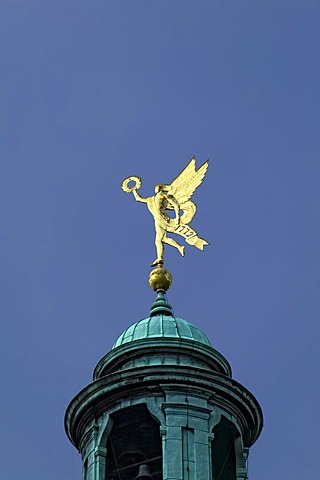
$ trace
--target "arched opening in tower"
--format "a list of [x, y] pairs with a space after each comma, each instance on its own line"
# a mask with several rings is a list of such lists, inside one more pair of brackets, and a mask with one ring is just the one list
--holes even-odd
[[122, 409], [112, 414], [113, 426], [107, 441], [107, 451], [106, 480], [133, 480], [138, 475], [140, 465], [148, 465], [153, 480], [162, 480], [162, 450], [159, 424], [150, 414], [145, 404], [142, 404]]
[[214, 438], [211, 445], [212, 467], [212, 480], [236, 480], [236, 466], [235, 443], [235, 439], [238, 434], [237, 430], [233, 423], [222, 416], [220, 422], [213, 428]]

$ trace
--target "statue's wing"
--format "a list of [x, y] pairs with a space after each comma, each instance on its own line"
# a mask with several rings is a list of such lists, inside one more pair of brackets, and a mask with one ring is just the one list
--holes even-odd
[[189, 200], [196, 189], [201, 183], [207, 171], [208, 167], [208, 160], [196, 171], [196, 164], [194, 156], [189, 163], [184, 169], [173, 181], [169, 187], [168, 192], [176, 198], [180, 205]]

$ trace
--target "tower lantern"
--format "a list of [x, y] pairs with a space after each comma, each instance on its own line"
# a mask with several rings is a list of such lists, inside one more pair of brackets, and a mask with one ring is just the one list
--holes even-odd
[[[72, 400], [66, 411], [65, 426], [68, 437], [81, 454], [83, 463], [83, 480], [247, 480], [247, 458], [249, 449], [257, 439], [262, 429], [262, 411], [255, 397], [244, 387], [232, 378], [231, 368], [225, 357], [212, 347], [208, 337], [192, 323], [174, 315], [172, 308], [167, 299], [166, 293], [172, 282], [171, 274], [164, 266], [162, 249], [156, 243], [158, 256], [155, 269], [150, 273], [149, 282], [156, 293], [156, 299], [151, 307], [149, 316], [131, 325], [118, 337], [110, 351], [95, 366], [93, 381]], [[193, 184], [201, 182], [207, 168], [195, 169], [195, 162], [193, 159], [180, 175], [187, 171], [190, 185], [193, 172], [197, 173], [202, 169], [201, 174]], [[208, 244], [191, 229], [196, 237], [193, 243], [188, 236], [185, 241], [194, 246]], [[180, 218], [181, 203], [175, 198], [165, 205], [167, 209], [177, 201], [179, 207], [177, 223], [181, 226], [184, 212]], [[155, 194], [170, 195], [170, 186], [166, 185]], [[139, 177], [129, 177], [125, 182], [125, 188], [129, 192], [128, 182]], [[158, 216], [165, 202], [155, 202], [159, 206]], [[163, 236], [161, 242], [169, 243], [167, 238]]]

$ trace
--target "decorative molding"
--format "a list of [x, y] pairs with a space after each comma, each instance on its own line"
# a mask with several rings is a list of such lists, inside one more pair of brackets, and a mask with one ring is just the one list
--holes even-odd
[[159, 399], [159, 397], [147, 397], [145, 400], [147, 407], [151, 414], [159, 422], [161, 427], [165, 425], [165, 416], [161, 408], [163, 404], [163, 399]]
[[[216, 407], [214, 407], [211, 411], [209, 418], [209, 432], [212, 432], [213, 428], [220, 422], [221, 418], [221, 410]], [[214, 434], [212, 434], [212, 441], [214, 437]]]

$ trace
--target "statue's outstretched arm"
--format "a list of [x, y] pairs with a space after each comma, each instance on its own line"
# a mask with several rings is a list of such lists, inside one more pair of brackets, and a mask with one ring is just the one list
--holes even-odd
[[147, 198], [141, 197], [138, 193], [136, 189], [135, 189], [133, 190], [132, 191], [132, 192], [136, 200], [136, 201], [144, 203], [147, 203]]

